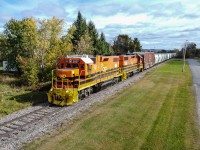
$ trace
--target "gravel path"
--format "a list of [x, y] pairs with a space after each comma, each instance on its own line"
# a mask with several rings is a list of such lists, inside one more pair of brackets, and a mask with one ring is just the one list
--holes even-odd
[[192, 74], [193, 78], [193, 85], [195, 90], [197, 103], [197, 108], [198, 112], [199, 122], [200, 124], [200, 64], [197, 60], [191, 59], [186, 60], [188, 61]]
[[[138, 74], [124, 81], [109, 87], [97, 93], [91, 95], [83, 100], [81, 100], [77, 103], [71, 106], [66, 107], [62, 107], [60, 111], [51, 115], [44, 119], [36, 123], [25, 127], [20, 131], [16, 134], [12, 134], [10, 137], [6, 138], [1, 138], [0, 136], [0, 150], [13, 150], [20, 149], [23, 145], [25, 143], [31, 142], [32, 140], [54, 131], [64, 123], [68, 122], [75, 117], [79, 115], [88, 108], [95, 103], [105, 101], [108, 97], [109, 96], [115, 95], [129, 86], [133, 85], [135, 81], [139, 80], [140, 78], [144, 77], [145, 74], [155, 68], [155, 67], [148, 70]], [[16, 117], [18, 117], [25, 114], [45, 106], [47, 104], [41, 104], [43, 105], [29, 107], [20, 111], [16, 112], [5, 117], [0, 119], [0, 124], [7, 121], [11, 120]]]

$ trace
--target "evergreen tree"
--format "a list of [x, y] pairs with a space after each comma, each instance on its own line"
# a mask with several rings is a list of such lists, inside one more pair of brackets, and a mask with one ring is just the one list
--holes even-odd
[[133, 47], [134, 47], [133, 51], [136, 52], [140, 52], [142, 49], [142, 47], [139, 40], [137, 39], [139, 38], [134, 38], [133, 43]]
[[105, 38], [104, 33], [101, 33], [100, 38], [99, 37], [97, 48], [96, 55], [109, 55], [110, 54], [109, 45], [106, 41]]
[[83, 35], [85, 35], [87, 31], [87, 27], [86, 20], [83, 18], [81, 13], [80, 12], [79, 10], [77, 18], [75, 22], [73, 24], [76, 28], [76, 29], [73, 34], [74, 39], [73, 37], [72, 42], [74, 46], [74, 52], [75, 54], [77, 50], [76, 50], [78, 43]]
[[89, 35], [91, 38], [93, 44], [93, 48], [94, 48], [93, 54], [96, 55], [98, 50], [98, 45], [97, 47], [98, 43], [98, 33], [93, 22], [91, 20], [88, 24], [88, 29]]

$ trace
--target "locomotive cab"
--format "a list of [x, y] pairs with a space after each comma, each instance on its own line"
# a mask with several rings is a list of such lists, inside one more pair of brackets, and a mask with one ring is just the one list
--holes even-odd
[[94, 71], [93, 68], [93, 61], [86, 55], [73, 55], [75, 56], [71, 56], [63, 57], [63, 58], [59, 60], [58, 69], [53, 70], [52, 73], [52, 87], [48, 94], [48, 100], [50, 103], [63, 106], [64, 105], [70, 105], [78, 101], [78, 97], [79, 93], [78, 92], [80, 88], [81, 81], [82, 77], [83, 79], [85, 78]]

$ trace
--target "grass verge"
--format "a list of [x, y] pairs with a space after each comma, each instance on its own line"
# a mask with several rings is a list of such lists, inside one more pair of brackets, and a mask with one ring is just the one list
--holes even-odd
[[[47, 96], [45, 91], [43, 91], [33, 90], [33, 87], [29, 87], [21, 86], [20, 84], [20, 80], [11, 73], [2, 73], [1, 71], [0, 76], [0, 118], [13, 112], [24, 108], [31, 105], [36, 105], [42, 102], [43, 102], [47, 101]], [[40, 85], [43, 86], [48, 86], [46, 85]]]
[[200, 137], [197, 123], [196, 104], [192, 84], [191, 72], [190, 71], [188, 65], [186, 65], [185, 72], [181, 72], [182, 65], [182, 61], [178, 60], [172, 60], [146, 75], [146, 76], [131, 87], [118, 94], [114, 97], [109, 98], [105, 103], [97, 104], [80, 116], [68, 124], [65, 125], [56, 132], [33, 142], [25, 146], [24, 149], [40, 149], [38, 150], [54, 149], [58, 150], [65, 149], [89, 149], [87, 150], [97, 149], [114, 150], [131, 149], [165, 149], [163, 150], [178, 149], [185, 150], [192, 149], [199, 149], [199, 143]]

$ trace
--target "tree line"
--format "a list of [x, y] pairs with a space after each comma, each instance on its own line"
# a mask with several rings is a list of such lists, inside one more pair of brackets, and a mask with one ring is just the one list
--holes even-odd
[[16, 68], [21, 76], [24, 84], [29, 85], [33, 85], [39, 82], [44, 81], [48, 81], [51, 75], [51, 71], [56, 65], [57, 59], [63, 56], [74, 54], [104, 55], [113, 55], [136, 51], [141, 51], [142, 45], [141, 47], [140, 41], [135, 37], [133, 41], [128, 35], [119, 35], [114, 39], [113, 46], [106, 41], [105, 36], [103, 32], [99, 34], [94, 24], [91, 20], [87, 23], [85, 19], [79, 11], [77, 17], [74, 22], [70, 27], [66, 33], [64, 32], [65, 26], [64, 20], [53, 17], [50, 19], [34, 19], [33, 17], [25, 18], [21, 20], [11, 19], [4, 25], [4, 30], [2, 34], [0, 34], [0, 60], [4, 60], [8, 61], [7, 69]]
[[191, 58], [200, 57], [200, 49], [198, 48], [197, 47], [196, 43], [192, 42], [185, 42], [184, 45], [181, 50], [177, 52], [177, 57], [179, 58], [183, 58], [183, 54], [186, 49], [185, 56], [187, 58]]

